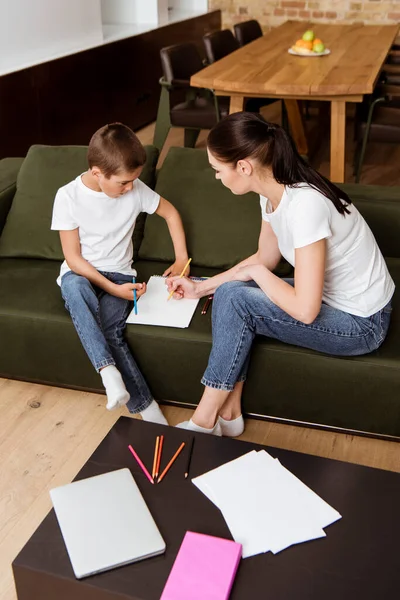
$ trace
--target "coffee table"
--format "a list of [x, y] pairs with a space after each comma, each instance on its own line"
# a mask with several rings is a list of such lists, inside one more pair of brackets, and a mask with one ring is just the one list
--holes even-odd
[[[273, 448], [266, 448], [269, 452], [342, 514], [343, 518], [326, 529], [328, 537], [294, 546], [274, 556], [269, 553], [242, 560], [231, 595], [231, 600], [356, 600], [382, 600], [398, 597], [400, 582], [399, 542], [400, 538], [400, 474]], [[186, 456], [182, 453], [164, 480], [158, 485], [151, 485], [139, 468], [127, 448], [128, 442], [133, 445], [147, 466], [151, 466], [156, 435], [164, 434], [164, 461], [173, 454], [182, 441], [189, 441], [192, 434], [184, 430], [147, 423], [121, 416], [79, 473], [76, 480], [125, 467], [130, 468], [167, 545], [166, 554], [78, 581], [74, 576], [54, 512], [50, 512], [13, 562], [13, 571], [19, 600], [158, 600], [160, 596], [185, 533], [190, 530], [231, 539], [230, 533], [220, 512], [184, 475]], [[195, 433], [196, 438], [190, 473], [194, 477], [252, 450], [264, 448], [256, 444]]]

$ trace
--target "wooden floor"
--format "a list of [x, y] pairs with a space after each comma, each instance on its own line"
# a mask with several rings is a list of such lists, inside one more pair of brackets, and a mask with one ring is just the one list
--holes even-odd
[[[1, 461], [0, 492], [0, 600], [16, 600], [11, 568], [11, 562], [51, 508], [49, 488], [70, 482], [81, 468], [120, 415], [128, 415], [126, 409], [110, 413], [105, 408], [105, 396], [8, 380], [0, 379], [0, 457]], [[400, 472], [400, 447], [398, 443], [248, 419], [242, 439], [273, 446], [394, 471]], [[191, 415], [191, 410], [165, 406], [163, 410], [171, 425], [186, 419]]]
[[[0, 600], [16, 600], [10, 563], [51, 508], [49, 489], [71, 481], [121, 414], [128, 414], [123, 410], [111, 414], [105, 408], [105, 396], [0, 379], [0, 457], [1, 461], [0, 492]], [[400, 447], [398, 443], [253, 420], [248, 420], [242, 439], [359, 464], [400, 472]], [[400, 184], [399, 166], [400, 160], [400, 148], [392, 145], [371, 145], [368, 150], [362, 183], [393, 185]], [[327, 176], [329, 172], [329, 140], [313, 155], [312, 164]], [[166, 406], [164, 412], [172, 425], [188, 418], [192, 411]], [[170, 134], [160, 160], [161, 165], [169, 146], [183, 144], [183, 130], [173, 129]], [[348, 129], [346, 180], [352, 182], [351, 167], [352, 145], [350, 125]], [[143, 143], [152, 143], [154, 124], [138, 133]], [[279, 122], [280, 116], [279, 108], [274, 105], [264, 114], [268, 119]], [[202, 132], [197, 147], [205, 147], [206, 132]]]
[[[368, 143], [360, 183], [374, 185], [386, 185], [391, 186], [400, 185], [400, 145], [392, 144]], [[309, 146], [311, 150], [310, 157], [310, 164], [324, 175], [329, 178], [330, 166], [329, 158], [330, 152], [329, 127], [329, 115], [325, 126], [317, 119], [318, 105], [311, 106], [311, 118], [305, 121]], [[345, 183], [354, 183], [353, 167], [354, 145], [353, 136], [354, 124], [352, 116], [353, 108], [349, 105], [346, 129], [346, 152]], [[178, 128], [172, 128], [160, 157], [159, 165], [160, 167], [170, 146], [183, 146], [183, 130]], [[263, 117], [272, 122], [281, 123], [281, 112], [280, 103], [276, 102], [262, 109]], [[153, 140], [154, 123], [138, 132], [138, 136], [144, 144], [151, 144]], [[208, 130], [203, 130], [200, 134], [196, 147], [205, 149]]]

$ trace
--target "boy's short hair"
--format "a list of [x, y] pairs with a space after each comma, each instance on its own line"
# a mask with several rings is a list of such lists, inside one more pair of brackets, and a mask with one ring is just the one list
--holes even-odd
[[130, 173], [134, 171], [145, 164], [146, 160], [146, 153], [143, 146], [133, 131], [125, 125], [117, 122], [103, 126], [93, 134], [89, 144], [87, 157], [90, 168], [97, 166], [108, 179], [113, 175], [117, 174], [122, 171]]

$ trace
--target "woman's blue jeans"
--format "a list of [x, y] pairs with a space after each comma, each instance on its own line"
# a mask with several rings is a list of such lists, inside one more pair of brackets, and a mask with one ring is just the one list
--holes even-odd
[[[353, 356], [369, 353], [377, 349], [382, 343], [387, 333], [390, 321], [391, 307], [390, 303], [375, 314], [366, 318], [353, 315], [331, 307], [323, 303], [319, 314], [312, 324], [305, 324], [293, 318], [273, 303], [254, 282], [241, 282], [236, 281], [223, 284], [216, 291], [213, 302], [212, 322], [213, 344], [207, 368], [202, 379], [202, 384], [209, 387], [226, 391], [232, 391], [236, 383], [245, 380], [252, 343], [256, 335], [261, 335], [328, 354], [340, 356]], [[293, 278], [284, 280], [293, 285]]]
[[[130, 397], [127, 405], [129, 412], [134, 413], [142, 412], [151, 402], [153, 398], [148, 386], [131, 353], [124, 337], [126, 319], [131, 309], [132, 304], [127, 300], [113, 296], [90, 283], [88, 279], [69, 270], [61, 279], [61, 293], [83, 346], [95, 369], [99, 372], [101, 368], [114, 364], [120, 372]], [[132, 276], [102, 271], [103, 276], [117, 284], [132, 282]]]

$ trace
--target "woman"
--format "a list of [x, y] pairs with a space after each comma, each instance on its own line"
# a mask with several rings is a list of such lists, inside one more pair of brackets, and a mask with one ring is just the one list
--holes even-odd
[[[252, 343], [256, 335], [262, 335], [329, 354], [341, 356], [362, 355], [373, 351], [381, 345], [388, 331], [394, 285], [382, 255], [368, 226], [347, 195], [305, 163], [298, 153], [291, 139], [280, 126], [266, 122], [260, 115], [242, 112], [231, 115], [218, 123], [211, 131], [207, 141], [209, 161], [219, 180], [235, 194], [244, 194], [251, 191], [260, 195], [262, 222], [257, 253], [227, 271], [203, 282], [173, 277], [168, 282], [169, 289], [175, 291], [175, 298], [198, 298], [215, 292], [213, 306], [213, 345], [208, 365], [202, 380], [206, 390], [191, 420], [178, 425], [188, 429], [233, 437], [241, 434], [244, 428], [241, 412], [241, 397]], [[282, 256], [295, 268], [294, 279], [281, 279], [272, 273]]]

